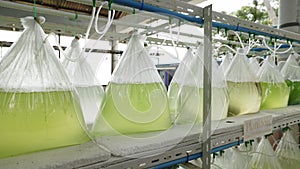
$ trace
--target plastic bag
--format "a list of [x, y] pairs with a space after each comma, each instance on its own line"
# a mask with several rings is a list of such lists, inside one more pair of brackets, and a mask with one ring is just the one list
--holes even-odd
[[289, 130], [287, 131], [286, 131], [280, 141], [276, 150], [276, 153], [278, 157], [280, 162], [283, 169], [294, 169], [299, 168], [300, 162], [300, 151], [298, 145], [292, 135], [290, 130]]
[[260, 68], [260, 67], [256, 58], [251, 57], [249, 60], [249, 64], [250, 68], [253, 72], [255, 75], [256, 75]]
[[259, 70], [257, 76], [259, 80], [262, 90], [262, 99], [260, 109], [269, 109], [285, 107], [288, 105], [289, 93], [289, 88], [285, 82], [285, 81], [281, 73], [277, 69], [273, 59], [271, 59], [273, 58], [268, 56], [264, 61], [263, 65], [262, 66]]
[[104, 91], [102, 87], [97, 80], [90, 65], [87, 61], [85, 57], [83, 57], [83, 53], [80, 47], [79, 40], [78, 36], [73, 39], [70, 47], [65, 50], [67, 57], [64, 59], [63, 64], [68, 73], [72, 83], [73, 83], [79, 96], [80, 102], [82, 108], [85, 121], [88, 124], [92, 124], [95, 119], [100, 107], [105, 95]]
[[280, 71], [281, 71], [286, 61], [279, 61], [277, 65], [277, 69]]
[[144, 48], [141, 36], [134, 34], [130, 40], [127, 49], [123, 54], [116, 68], [113, 73], [112, 79], [106, 91], [106, 100], [103, 104], [100, 113], [97, 117], [92, 129], [93, 133], [97, 135], [104, 135], [125, 134], [154, 131], [165, 130], [171, 126], [171, 121], [169, 112], [169, 108], [166, 90], [161, 78], [158, 73], [154, 64]]
[[300, 68], [296, 60], [296, 56], [293, 54], [294, 55], [290, 55], [283, 67], [282, 66], [281, 72], [286, 82], [290, 89], [290, 92], [288, 104], [291, 105], [300, 104], [300, 94], [299, 96], [300, 90]]
[[[175, 73], [170, 85], [168, 93], [171, 112], [175, 120], [175, 124], [186, 124], [201, 123], [203, 120], [202, 114], [203, 110], [203, 46], [200, 46], [197, 50], [197, 54], [195, 55], [192, 54], [191, 50], [188, 50], [182, 62], [179, 66]], [[219, 120], [223, 119], [227, 117], [228, 103], [228, 95], [227, 90], [226, 83], [223, 72], [218, 66], [214, 58], [212, 58], [212, 78], [213, 76], [212, 85], [212, 120]]]
[[282, 168], [274, 151], [270, 143], [267, 138], [262, 138], [262, 139], [258, 145], [256, 152], [254, 152], [252, 157], [249, 163], [248, 168], [251, 169], [282, 169]]
[[[197, 158], [199, 159], [192, 160], [187, 163], [189, 163], [193, 165], [194, 166], [198, 166], [196, 167], [202, 168], [202, 160], [201, 158]], [[212, 162], [210, 166], [210, 169], [226, 169], [222, 167], [217, 165]], [[181, 168], [186, 169], [190, 169], [191, 167], [190, 168], [188, 164], [186, 168], [185, 165], [186, 167], [186, 163], [182, 164], [184, 165], [180, 165]], [[192, 168], [197, 168], [195, 167], [194, 167]]]
[[250, 157], [246, 154], [242, 152], [237, 148], [233, 147], [234, 148], [230, 148], [232, 149], [232, 153], [231, 157], [228, 162], [229, 163], [228, 165], [228, 169], [244, 169], [244, 168], [249, 162], [249, 158], [247, 157]]
[[20, 19], [25, 29], [21, 36], [12, 46], [0, 63], [0, 154], [0, 158], [36, 151], [83, 143], [89, 141], [77, 95], [63, 67], [55, 55], [52, 47], [46, 39], [46, 36], [39, 23], [43, 23], [44, 18], [39, 17], [36, 22], [32, 16]]
[[229, 54], [226, 54], [223, 60], [220, 65], [221, 68], [223, 72], [226, 72], [231, 62], [233, 57], [231, 53], [227, 53]]
[[261, 100], [261, 89], [260, 85], [255, 81], [257, 81], [256, 77], [250, 69], [248, 62], [247, 63], [246, 53], [244, 49], [238, 49], [236, 54], [231, 63], [229, 68], [228, 68], [226, 73], [226, 77], [230, 100], [229, 105], [228, 115], [232, 116], [250, 113], [254, 113], [259, 111]]

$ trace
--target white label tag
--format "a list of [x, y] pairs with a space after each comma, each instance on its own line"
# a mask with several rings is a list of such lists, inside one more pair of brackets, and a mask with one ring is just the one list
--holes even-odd
[[272, 121], [272, 115], [267, 115], [262, 117], [261, 117], [244, 121], [244, 141], [245, 141], [257, 138], [258, 137], [260, 137], [264, 135], [272, 133], [273, 126]]

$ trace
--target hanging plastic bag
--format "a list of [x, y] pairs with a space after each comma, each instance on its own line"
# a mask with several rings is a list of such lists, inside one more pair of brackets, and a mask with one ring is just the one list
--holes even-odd
[[300, 90], [300, 68], [296, 60], [296, 56], [293, 54], [291, 55], [290, 55], [288, 59], [282, 68], [281, 72], [286, 82], [290, 89], [290, 92], [288, 104], [291, 105], [300, 104], [300, 94], [299, 96]]
[[85, 121], [88, 124], [92, 124], [95, 119], [100, 107], [105, 95], [103, 88], [97, 80], [89, 63], [87, 62], [86, 57], [83, 57], [83, 53], [80, 47], [79, 41], [79, 37], [77, 36], [73, 40], [70, 47], [66, 48], [66, 58], [64, 59], [63, 64], [66, 69], [68, 74], [78, 93]]
[[[194, 168], [202, 168], [202, 160], [201, 158], [197, 158], [199, 159], [192, 160], [187, 163], [189, 163], [193, 165], [194, 166], [198, 166], [196, 167], [191, 167]], [[222, 166], [217, 165], [212, 162], [211, 161], [210, 169], [226, 169]], [[185, 169], [189, 169], [192, 168], [187, 165], [187, 167], [185, 167], [186, 165], [186, 163], [184, 163], [180, 165], [181, 168]]]
[[249, 60], [249, 64], [250, 68], [253, 72], [255, 75], [256, 75], [259, 70], [260, 67], [256, 58], [251, 57]]
[[127, 49], [123, 54], [113, 74], [112, 79], [106, 91], [106, 100], [103, 104], [102, 108], [93, 126], [92, 131], [97, 135], [127, 134], [153, 131], [166, 130], [171, 126], [171, 121], [169, 111], [169, 107], [166, 93], [166, 89], [159, 75], [153, 62], [152, 62], [143, 45], [143, 38], [135, 33], [130, 40]]
[[276, 153], [283, 168], [284, 169], [294, 169], [299, 168], [300, 162], [300, 151], [297, 143], [293, 137], [290, 130], [287, 130], [284, 134], [280, 141], [276, 150]]
[[246, 49], [238, 49], [236, 54], [231, 63], [226, 73], [226, 77], [230, 100], [229, 105], [228, 115], [234, 116], [243, 114], [252, 113], [258, 112], [260, 107], [261, 99], [261, 89], [260, 85], [255, 81], [257, 81], [256, 77], [250, 69], [246, 56]]
[[273, 149], [273, 148], [267, 138], [263, 137], [259, 144], [250, 161], [248, 167], [250, 169], [282, 169], [282, 168], [276, 155]]
[[221, 68], [223, 72], [226, 72], [231, 62], [233, 57], [231, 53], [227, 53], [229, 54], [226, 54], [223, 60], [220, 65]]
[[228, 161], [226, 162], [230, 163], [226, 166], [228, 166], [228, 169], [244, 169], [247, 165], [249, 162], [248, 155], [243, 153], [244, 152], [241, 152], [238, 148], [234, 147], [232, 148], [230, 149], [232, 149], [232, 153], [231, 158], [230, 157]]
[[285, 63], [285, 61], [279, 61], [277, 65], [277, 69], [280, 71], [281, 71]]
[[0, 158], [37, 151], [59, 147], [73, 145], [83, 143], [89, 141], [78, 99], [74, 89], [63, 67], [55, 55], [52, 47], [47, 40], [45, 34], [40, 25], [46, 20], [40, 16], [36, 21], [32, 16], [20, 19], [25, 29], [20, 37], [12, 46], [0, 63], [0, 145]]
[[[198, 47], [196, 55], [193, 55], [191, 50], [188, 50], [183, 60], [176, 71], [170, 85], [168, 93], [171, 112], [175, 120], [175, 124], [186, 124], [201, 123], [203, 120], [203, 78], [203, 46]], [[218, 66], [214, 58], [212, 58], [212, 112], [212, 120], [219, 120], [223, 119], [227, 117], [228, 103], [228, 95], [227, 90], [226, 83], [223, 72]]]
[[257, 75], [258, 78], [262, 89], [262, 99], [260, 109], [269, 109], [285, 107], [288, 105], [289, 92], [289, 88], [285, 82], [285, 81], [282, 75], [278, 70], [272, 57], [268, 56], [264, 61], [264, 62]]

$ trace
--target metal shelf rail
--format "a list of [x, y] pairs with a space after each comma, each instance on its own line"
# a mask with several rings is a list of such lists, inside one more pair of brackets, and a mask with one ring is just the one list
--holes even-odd
[[[202, 126], [195, 126], [188, 135], [177, 144], [175, 144], [164, 149], [160, 147], [155, 147], [150, 151], [140, 151], [140, 153], [135, 154], [135, 157], [124, 157], [110, 156], [99, 149], [97, 145], [91, 142], [81, 145], [62, 148], [13, 157], [10, 158], [0, 159], [0, 166], [4, 168], [16, 169], [20, 168], [29, 169], [35, 168], [52, 169], [68, 168], [91, 169], [98, 169], [102, 168], [111, 169], [144, 168], [152, 168], [159, 169], [190, 161], [202, 156], [202, 147], [199, 141], [199, 128]], [[273, 119], [273, 131], [279, 130], [285, 127], [300, 123], [300, 105], [285, 107], [284, 108], [264, 111], [257, 113], [228, 118], [218, 123], [213, 123], [212, 126], [218, 125], [218, 128], [213, 132], [211, 140], [211, 153], [217, 152], [241, 144], [243, 141], [243, 128], [245, 120], [254, 119], [268, 115], [272, 115]], [[181, 128], [175, 129], [179, 133]]]

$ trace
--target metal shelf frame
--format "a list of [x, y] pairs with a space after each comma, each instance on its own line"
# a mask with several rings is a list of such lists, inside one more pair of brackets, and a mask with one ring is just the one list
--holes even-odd
[[[113, 169], [116, 168], [155, 168], [160, 169], [189, 161], [197, 158], [204, 157], [205, 161], [202, 166], [209, 169], [210, 163], [210, 154], [216, 152], [241, 144], [243, 141], [243, 121], [263, 115], [269, 114], [273, 115], [273, 130], [277, 130], [287, 126], [300, 123], [300, 106], [290, 106], [286, 108], [267, 111], [262, 111], [256, 114], [234, 117], [222, 121], [221, 126], [211, 134], [210, 132], [211, 124], [209, 113], [211, 109], [209, 99], [204, 99], [204, 105], [205, 113], [202, 117], [208, 117], [207, 123], [203, 127], [204, 129], [202, 135], [205, 141], [199, 141], [199, 133], [180, 143], [170, 150], [160, 153], [154, 152], [149, 156], [149, 152], [140, 154], [141, 158], [117, 157], [112, 157], [108, 160], [103, 162], [97, 162], [81, 164], [75, 167], [80, 169], [101, 168]], [[164, 0], [113, 0], [113, 4], [117, 4], [118, 9], [124, 6], [127, 10], [133, 8], [143, 11], [154, 13], [153, 16], [161, 15], [164, 18], [173, 17], [190, 23], [194, 25], [204, 25], [205, 30], [204, 35], [205, 62], [204, 85], [208, 90], [204, 90], [205, 98], [210, 98], [211, 88], [211, 47], [212, 27], [264, 36], [285, 40], [300, 42], [300, 35], [295, 33], [290, 32], [246, 21], [237, 18], [212, 11], [212, 7], [201, 8], [178, 0], [172, 0], [168, 1]], [[115, 24], [130, 26], [126, 23], [114, 21]], [[236, 123], [227, 123], [226, 120], [234, 121]], [[139, 25], [142, 29], [147, 29], [145, 26]]]

